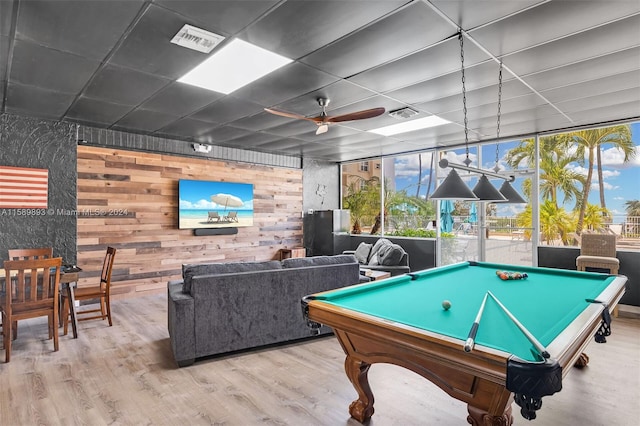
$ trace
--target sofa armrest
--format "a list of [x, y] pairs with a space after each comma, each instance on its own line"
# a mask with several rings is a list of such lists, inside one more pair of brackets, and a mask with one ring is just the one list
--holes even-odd
[[195, 360], [195, 306], [193, 297], [189, 294], [183, 293], [183, 288], [182, 281], [172, 281], [167, 284], [168, 294], [168, 328], [170, 339], [171, 347], [176, 361], [180, 367], [192, 364]]

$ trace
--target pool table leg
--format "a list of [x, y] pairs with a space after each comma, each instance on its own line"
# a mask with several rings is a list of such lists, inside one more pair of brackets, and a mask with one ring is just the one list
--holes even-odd
[[371, 365], [363, 361], [358, 360], [348, 355], [346, 356], [345, 365], [346, 374], [356, 390], [358, 394], [358, 399], [352, 402], [349, 407], [349, 412], [352, 417], [362, 423], [364, 423], [370, 419], [374, 412], [373, 403], [374, 405], [374, 398], [368, 380], [368, 372]]
[[474, 426], [511, 426], [513, 423], [513, 418], [511, 405], [510, 404], [501, 416], [495, 416], [488, 413], [487, 411], [468, 405], [468, 412], [469, 414], [467, 418], [468, 423]]

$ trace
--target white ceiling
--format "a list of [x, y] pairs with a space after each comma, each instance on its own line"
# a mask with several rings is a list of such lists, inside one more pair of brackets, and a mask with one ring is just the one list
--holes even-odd
[[[63, 1], [1, 0], [0, 5], [0, 78], [1, 112], [70, 121], [92, 126], [188, 141], [333, 161], [341, 161], [458, 145], [464, 142], [458, 27], [464, 31], [468, 117], [471, 143], [496, 137], [498, 61], [505, 63], [500, 136], [512, 137], [640, 117], [640, 0], [492, 1], [322, 0], [194, 1]], [[225, 36], [227, 41], [236, 37], [294, 59], [291, 64], [227, 96], [175, 82], [179, 77], [208, 56], [169, 42], [185, 23]], [[319, 114], [318, 97], [330, 97], [329, 116], [382, 106], [389, 111], [408, 106], [421, 112], [415, 118], [436, 114], [454, 123], [391, 137], [382, 137], [367, 130], [399, 122], [386, 114], [372, 119], [337, 124], [318, 137], [314, 123], [271, 115], [262, 110], [266, 106], [310, 116]]]

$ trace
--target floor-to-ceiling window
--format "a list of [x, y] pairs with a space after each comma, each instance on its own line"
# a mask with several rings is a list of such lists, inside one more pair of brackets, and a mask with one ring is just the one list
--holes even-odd
[[[471, 146], [468, 152], [472, 167], [490, 170], [496, 168], [501, 175], [516, 177], [510, 184], [527, 202], [519, 204], [455, 201], [446, 203], [429, 200], [429, 196], [450, 169], [439, 169], [438, 162], [443, 156], [451, 162], [461, 164], [467, 156], [465, 148], [425, 152], [342, 164], [342, 207], [351, 210], [352, 232], [424, 238], [440, 237], [439, 265], [474, 259], [525, 265], [536, 264], [536, 244], [562, 246], [578, 245], [582, 232], [603, 232], [617, 234], [619, 249], [640, 251], [640, 122], [605, 127]], [[472, 189], [478, 178], [478, 173], [461, 172], [460, 176]], [[492, 177], [491, 183], [498, 189], [505, 180]]]

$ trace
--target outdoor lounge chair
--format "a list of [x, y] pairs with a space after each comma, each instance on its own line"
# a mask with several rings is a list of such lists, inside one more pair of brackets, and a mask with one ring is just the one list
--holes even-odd
[[237, 211], [230, 211], [226, 217], [225, 216], [225, 221], [232, 222], [238, 222]]
[[220, 222], [221, 218], [222, 219], [218, 212], [213, 211], [209, 211], [208, 213], [208, 217], [207, 222]]

